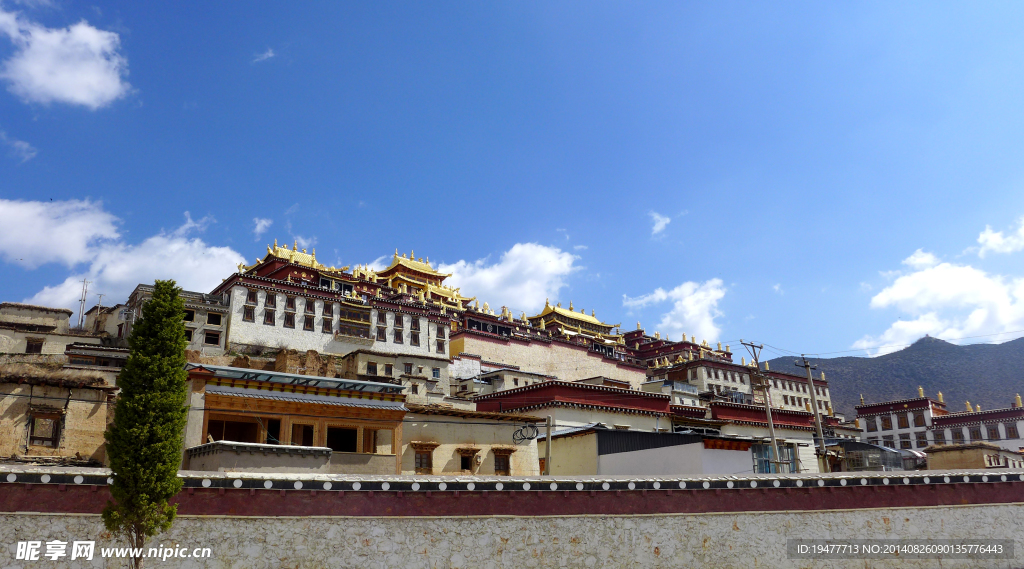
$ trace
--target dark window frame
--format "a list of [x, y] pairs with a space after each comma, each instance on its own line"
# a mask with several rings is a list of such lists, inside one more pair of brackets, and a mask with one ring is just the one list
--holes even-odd
[[247, 305], [243, 307], [243, 315], [242, 320], [246, 322], [254, 322], [255, 318], [255, 307]]
[[276, 326], [275, 312], [273, 309], [269, 309], [265, 308], [263, 323], [265, 325]]
[[[219, 346], [220, 342], [221, 332], [217, 331], [205, 331], [203, 339], [203, 345], [212, 346]], [[209, 340], [211, 335], [214, 335], [216, 338], [216, 342], [209, 342]]]
[[284, 315], [283, 327], [288, 328], [295, 329], [295, 316], [294, 312], [285, 312]]
[[[63, 431], [63, 414], [56, 412], [38, 412], [29, 414], [29, 446], [41, 446], [51, 448], [59, 448], [61, 436]], [[37, 420], [48, 420], [52, 421], [52, 431], [49, 437], [38, 436], [36, 432]], [[48, 442], [53, 444], [44, 444]]]

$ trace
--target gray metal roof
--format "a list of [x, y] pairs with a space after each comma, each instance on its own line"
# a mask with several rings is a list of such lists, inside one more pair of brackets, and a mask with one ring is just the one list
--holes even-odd
[[368, 408], [407, 411], [403, 401], [385, 401], [369, 399], [361, 399], [320, 395], [292, 393], [236, 387], [208, 385], [205, 393], [229, 396], [282, 401], [294, 401], [357, 408]]
[[241, 379], [295, 385], [299, 385], [333, 389], [385, 393], [401, 393], [405, 388], [404, 386], [381, 382], [364, 381], [293, 374], [271, 371], [202, 364], [188, 363], [185, 370], [204, 369], [214, 372], [217, 377], [232, 379]]

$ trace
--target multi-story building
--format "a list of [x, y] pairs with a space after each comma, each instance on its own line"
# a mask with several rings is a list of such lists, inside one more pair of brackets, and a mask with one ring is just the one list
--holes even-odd
[[862, 395], [860, 404], [855, 407], [863, 438], [866, 442], [903, 450], [922, 449], [935, 443], [934, 435], [930, 432], [936, 419], [948, 414], [942, 392], [936, 400], [925, 396], [923, 388], [918, 387], [918, 397], [879, 403], [865, 404]]
[[0, 353], [35, 354], [42, 356], [62, 356], [69, 344], [78, 343], [101, 344], [100, 338], [83, 330], [70, 328], [71, 310], [9, 302], [1, 302], [0, 307]]
[[[984, 411], [978, 405], [973, 409], [955, 413], [949, 413], [934, 419], [928, 430], [929, 439], [937, 445], [987, 442], [1012, 451], [1019, 451], [1024, 448], [1024, 439], [1021, 435], [1024, 430], [1024, 407], [1018, 393], [1010, 407]], [[969, 401], [965, 406], [970, 409]]]
[[[184, 302], [185, 310], [184, 324], [186, 328], [185, 332], [189, 350], [194, 350], [207, 355], [222, 355], [225, 351], [227, 331], [227, 319], [230, 305], [225, 294], [208, 294], [190, 291], [182, 291], [180, 295]], [[140, 284], [132, 292], [126, 305], [126, 320], [122, 329], [124, 339], [130, 335], [133, 323], [142, 317], [142, 306], [152, 298], [154, 289], [153, 285]]]

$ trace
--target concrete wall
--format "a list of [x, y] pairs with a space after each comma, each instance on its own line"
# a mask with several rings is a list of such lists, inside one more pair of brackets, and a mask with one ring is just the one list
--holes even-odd
[[[276, 448], [272, 445], [260, 445], [237, 443], [218, 445], [209, 451], [198, 456], [193, 456], [189, 461], [189, 469], [196, 471], [243, 472], [284, 473], [288, 472], [309, 474], [314, 473], [329, 473], [333, 455], [326, 448], [314, 449], [318, 452], [301, 452], [293, 447]], [[393, 456], [389, 465], [393, 467]], [[314, 450], [309, 447], [300, 447], [306, 449]]]
[[436, 442], [441, 444], [431, 454], [435, 474], [461, 474], [461, 456], [456, 450], [461, 447], [472, 447], [480, 449], [477, 455], [482, 459], [479, 465], [474, 464], [472, 474], [494, 475], [494, 446], [516, 449], [510, 456], [511, 476], [529, 476], [538, 474], [538, 459], [537, 440], [532, 440], [520, 445], [514, 445], [512, 434], [524, 424], [488, 419], [462, 418], [453, 416], [407, 413], [403, 425], [403, 441], [401, 457], [403, 474], [415, 473], [415, 452], [408, 443], [415, 442]]
[[653, 416], [637, 414], [617, 413], [609, 411], [600, 410], [578, 409], [562, 407], [552, 407], [527, 411], [528, 413], [542, 417], [552, 415], [556, 430], [567, 427], [584, 425], [596, 422], [603, 423], [609, 427], [616, 425], [629, 425], [630, 430], [636, 430], [653, 432], [657, 427], [668, 430], [672, 429], [671, 418], [667, 417], [658, 418]]
[[[100, 462], [105, 462], [104, 433], [108, 418], [108, 407], [105, 391], [85, 388], [71, 390], [60, 387], [5, 383], [0, 385], [0, 457], [18, 456], [51, 456], [91, 458]], [[68, 403], [58, 447], [29, 446], [29, 404], [37, 406], [44, 405], [58, 409], [62, 409], [70, 393], [73, 400]]]
[[47, 326], [55, 326], [54, 332], [59, 333], [68, 332], [70, 327], [70, 312], [64, 309], [22, 305], [15, 303], [1, 303], [0, 308], [0, 322], [6, 322], [14, 324], [23, 324]]
[[333, 452], [330, 457], [329, 472], [343, 474], [377, 475], [394, 473], [396, 457], [392, 454], [376, 454]]
[[75, 342], [100, 345], [100, 338], [95, 336], [71, 334], [66, 334], [35, 332], [30, 332], [0, 328], [0, 353], [25, 354], [28, 339], [43, 339], [42, 354], [64, 356], [67, 345]]
[[[780, 444], [796, 444], [798, 464], [802, 472], [811, 473], [822, 472], [814, 453], [813, 442], [813, 432], [776, 426], [776, 437], [780, 440]], [[750, 425], [728, 424], [721, 428], [722, 434], [761, 437], [769, 437], [768, 428]], [[804, 442], [805, 447], [798, 444]]]
[[602, 376], [629, 382], [633, 388], [638, 388], [647, 379], [645, 370], [621, 366], [596, 354], [592, 354], [584, 348], [568, 346], [557, 342], [547, 343], [540, 342], [504, 341], [499, 339], [485, 338], [468, 333], [464, 333], [451, 340], [451, 354], [466, 353], [478, 355], [484, 360], [515, 366], [527, 371], [557, 376], [562, 381], [572, 381], [597, 376]]
[[[551, 453], [553, 458], [550, 471], [553, 476], [595, 475], [598, 471], [597, 437], [594, 433], [586, 435], [553, 438], [551, 444]], [[546, 456], [546, 444], [543, 440], [538, 443], [538, 451], [541, 456]]]
[[[994, 561], [887, 558], [879, 560], [812, 561], [787, 558], [787, 538], [943, 539], [964, 538], [1019, 539], [1024, 506], [1016, 504], [803, 512], [763, 512], [640, 516], [452, 517], [295, 518], [291, 517], [242, 518], [230, 516], [201, 517], [179, 514], [169, 531], [147, 541], [147, 547], [173, 543], [187, 548], [210, 547], [212, 558], [147, 562], [147, 566], [188, 567], [317, 568], [321, 567], [492, 568], [549, 567], [586, 568], [624, 568], [628, 567], [703, 568], [768, 567], [783, 569], [827, 566], [836, 569], [935, 568], [1003, 568], [1024, 566], [1024, 550], [1018, 542], [1013, 560]], [[123, 567], [122, 560], [108, 559], [89, 562], [13, 561], [18, 540], [97, 540], [96, 549], [115, 546], [98, 515], [0, 514], [0, 543], [11, 567]]]

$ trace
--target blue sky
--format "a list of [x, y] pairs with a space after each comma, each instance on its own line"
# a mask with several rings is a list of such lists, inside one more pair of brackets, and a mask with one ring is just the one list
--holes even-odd
[[518, 312], [537, 310], [545, 298], [595, 311], [604, 321], [715, 340], [753, 339], [795, 352], [882, 351], [924, 335], [1001, 342], [1024, 331], [1024, 191], [1024, 37], [1018, 32], [1024, 5], [1009, 3], [543, 3], [334, 3], [255, 6], [0, 0], [0, 279], [3, 299], [78, 307], [75, 281], [88, 276], [94, 291], [122, 301], [137, 283], [172, 276], [188, 288], [210, 289], [243, 259], [251, 263], [274, 238], [312, 248], [328, 264], [384, 263], [396, 248], [442, 263], [465, 293]]

